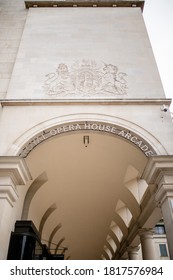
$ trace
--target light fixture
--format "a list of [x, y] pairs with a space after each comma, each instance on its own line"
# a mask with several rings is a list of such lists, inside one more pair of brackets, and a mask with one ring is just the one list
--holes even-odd
[[169, 107], [170, 106], [164, 104], [160, 107], [161, 111], [166, 112], [168, 111]]
[[89, 144], [89, 136], [83, 136], [83, 142], [86, 148]]

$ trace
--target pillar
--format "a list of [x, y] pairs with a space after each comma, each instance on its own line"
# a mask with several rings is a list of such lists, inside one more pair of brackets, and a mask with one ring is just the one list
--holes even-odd
[[159, 202], [162, 212], [165, 227], [168, 246], [170, 257], [171, 261], [173, 258], [173, 175], [172, 177], [172, 184], [168, 183], [162, 181], [156, 194], [156, 201]]
[[127, 248], [127, 249], [129, 260], [138, 260], [139, 258], [138, 254], [139, 248], [139, 246], [130, 246], [128, 247]]
[[8, 223], [10, 219], [11, 211], [15, 202], [18, 200], [18, 195], [13, 182], [10, 177], [0, 177], [0, 230], [1, 234], [0, 243], [0, 259], [5, 259], [5, 254], [7, 250], [7, 246], [9, 239], [10, 230], [7, 229], [9, 229], [9, 225]]
[[163, 156], [154, 156], [150, 158], [146, 167], [143, 174], [143, 179], [145, 179], [147, 183], [153, 186], [153, 191], [152, 196], [155, 191], [155, 198], [156, 206], [162, 207], [161, 208], [165, 226], [168, 245], [170, 255], [170, 259], [173, 259], [173, 155], [165, 155]]
[[151, 229], [142, 228], [139, 230], [139, 234], [141, 242], [142, 252], [143, 260], [155, 260], [156, 258], [154, 243], [153, 238], [153, 230]]
[[8, 246], [10, 237], [10, 234], [14, 227], [15, 220], [16, 214], [16, 203], [18, 202], [19, 196], [17, 189], [17, 185], [25, 185], [26, 183], [31, 177], [26, 165], [24, 159], [17, 157], [0, 157], [0, 230], [1, 234], [0, 243], [0, 259], [6, 259], [7, 255]]

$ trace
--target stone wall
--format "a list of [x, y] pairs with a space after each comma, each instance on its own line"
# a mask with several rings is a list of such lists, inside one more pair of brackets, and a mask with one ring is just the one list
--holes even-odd
[[4, 98], [6, 95], [13, 68], [21, 39], [28, 11], [25, 7], [23, 0], [1, 0], [0, 3], [0, 98]]
[[[137, 99], [146, 98], [163, 98], [165, 97], [156, 66], [153, 54], [142, 17], [140, 8], [73, 8], [67, 8], [30, 8], [28, 14], [24, 31], [9, 88], [7, 98], [14, 99], [49, 99], [54, 98], [58, 99], [103, 98], [101, 99], [110, 98], [114, 99], [125, 98], [129, 99], [133, 98]], [[14, 32], [15, 36], [20, 37], [18, 29]]]

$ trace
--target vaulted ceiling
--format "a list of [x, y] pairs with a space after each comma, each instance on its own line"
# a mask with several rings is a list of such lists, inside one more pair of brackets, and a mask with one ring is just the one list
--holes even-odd
[[[128, 234], [128, 228], [132, 226], [140, 215], [140, 204], [147, 189], [145, 182], [138, 182], [147, 162], [147, 157], [137, 148], [129, 142], [115, 136], [88, 131], [86, 135], [84, 132], [77, 132], [62, 134], [37, 146], [28, 156], [26, 160], [34, 181], [28, 190], [28, 195], [26, 196], [23, 217], [32, 220], [41, 234], [42, 242], [47, 244], [50, 248], [52, 252], [64, 253], [64, 248], [67, 248], [65, 255], [65, 259], [109, 259], [113, 258], [122, 241], [126, 239]], [[83, 140], [83, 136], [89, 136], [89, 145], [85, 146]]]

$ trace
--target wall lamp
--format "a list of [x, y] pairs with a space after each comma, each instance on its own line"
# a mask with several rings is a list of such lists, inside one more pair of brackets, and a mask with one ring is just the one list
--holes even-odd
[[89, 136], [83, 136], [83, 142], [86, 148], [89, 144]]

